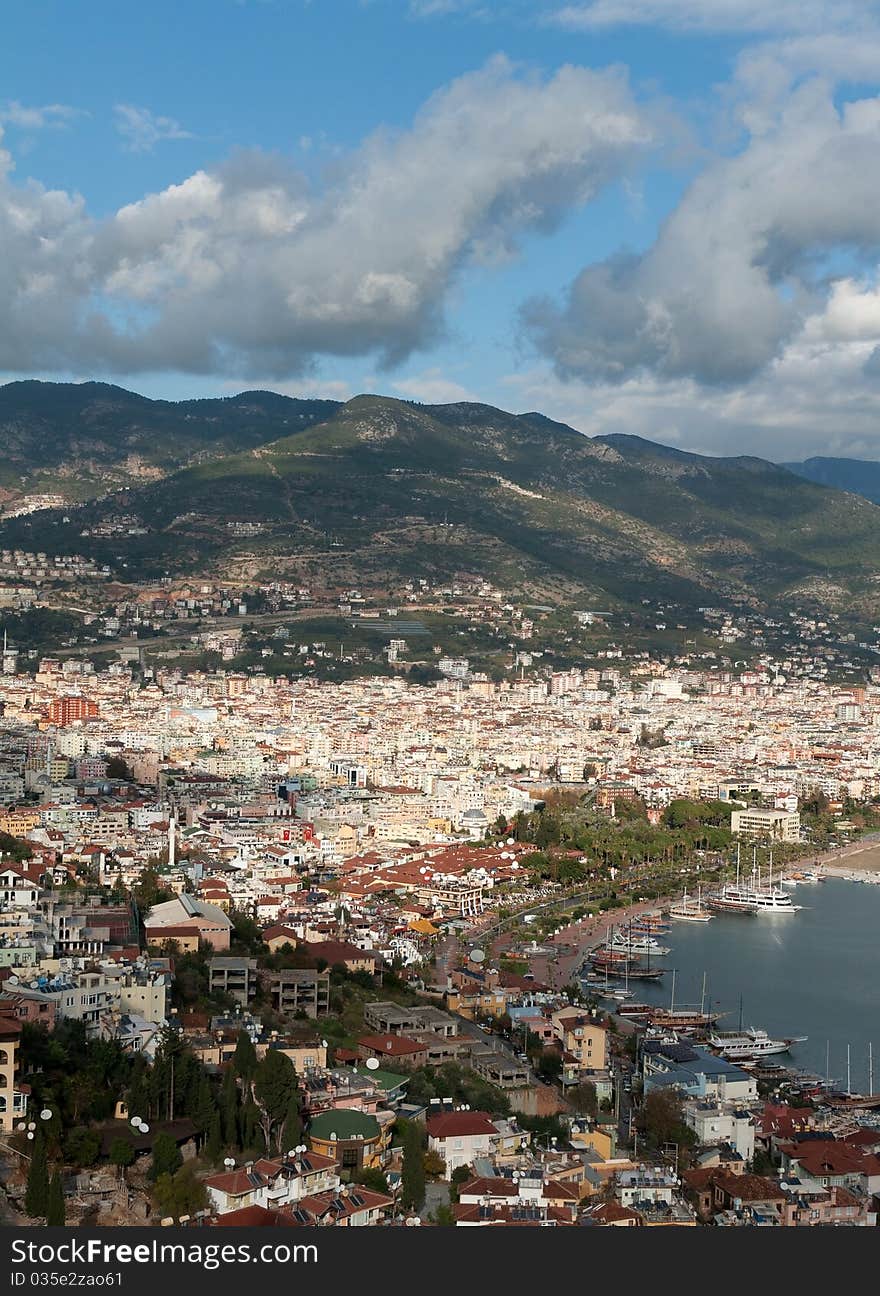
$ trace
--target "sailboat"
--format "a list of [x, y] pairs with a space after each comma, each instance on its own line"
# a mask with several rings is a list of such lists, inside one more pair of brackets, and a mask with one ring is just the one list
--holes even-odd
[[672, 969], [672, 988], [669, 1008], [658, 1007], [650, 1010], [648, 1017], [648, 1024], [656, 1028], [686, 1032], [709, 1029], [715, 1025], [723, 1014], [705, 1009], [706, 991], [706, 976], [704, 972], [702, 997], [699, 1009], [675, 1008], [675, 988], [676, 972]]
[[713, 915], [702, 903], [700, 887], [698, 889], [696, 901], [690, 897], [685, 888], [681, 901], [671, 907], [669, 911], [670, 918], [680, 921], [693, 922], [706, 922], [711, 921]]

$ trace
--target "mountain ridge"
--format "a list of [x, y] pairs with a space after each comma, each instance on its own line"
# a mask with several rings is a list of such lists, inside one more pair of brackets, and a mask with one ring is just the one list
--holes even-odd
[[[783, 467], [754, 457], [712, 458], [622, 434], [591, 438], [537, 413], [513, 414], [482, 403], [425, 404], [367, 393], [344, 403], [307, 401], [257, 391], [204, 402], [141, 404], [135, 420], [123, 389], [79, 392], [76, 399], [98, 425], [111, 460], [113, 426], [121, 429], [110, 473], [95, 472], [103, 493], [78, 505], [7, 519], [0, 528], [3, 547], [82, 552], [110, 565], [117, 577], [147, 581], [202, 573], [230, 581], [280, 579], [337, 590], [362, 587], [390, 600], [414, 576], [450, 581], [463, 572], [488, 581], [500, 591], [554, 604], [593, 600], [625, 607], [647, 597], [715, 605], [737, 601], [765, 607], [852, 605], [874, 615], [880, 559], [880, 509], [864, 500], [803, 479]], [[124, 457], [147, 438], [146, 410], [155, 414], [167, 463], [151, 460], [152, 479], [125, 478]], [[70, 413], [75, 446], [84, 422]], [[49, 395], [64, 404], [62, 386]]]
[[803, 461], [787, 463], [781, 465], [797, 475], [817, 483], [859, 495], [876, 504], [880, 504], [880, 461], [862, 460], [838, 457], [815, 456]]

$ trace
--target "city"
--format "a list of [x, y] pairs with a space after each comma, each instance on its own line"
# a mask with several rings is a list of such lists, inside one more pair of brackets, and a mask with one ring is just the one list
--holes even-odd
[[880, 370], [880, 0], [148, 0], [35, 0], [5, 7], [0, 52], [0, 1230], [10, 1287], [117, 1286], [130, 1296], [212, 1281], [257, 1287], [306, 1279], [367, 1290], [421, 1279], [438, 1237], [448, 1245], [433, 1270], [449, 1286], [471, 1258], [518, 1293], [602, 1259], [653, 1283], [735, 1250], [729, 1272], [797, 1282], [812, 1247], [760, 1234], [810, 1228], [849, 1258], [880, 1219]]
[[731, 1047], [715, 1016], [629, 1002], [654, 947], [661, 956], [677, 917], [709, 912], [720, 883], [758, 858], [795, 879], [835, 872], [876, 882], [870, 841], [880, 828], [880, 682], [836, 686], [794, 666], [697, 670], [655, 660], [601, 669], [513, 668], [501, 683], [442, 658], [439, 681], [414, 686], [401, 674], [334, 683], [227, 670], [144, 669], [122, 659], [101, 668], [59, 653], [22, 674], [8, 639], [1, 685], [0, 1013], [4, 1032], [4, 1184], [11, 1219], [75, 1223], [422, 1225], [876, 1225], [880, 1181], [880, 1097], [843, 1087], [799, 1069], [761, 1064], [761, 1049]]

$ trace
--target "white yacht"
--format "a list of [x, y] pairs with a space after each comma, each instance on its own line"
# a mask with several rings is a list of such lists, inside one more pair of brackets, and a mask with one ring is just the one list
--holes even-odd
[[772, 854], [769, 869], [769, 883], [763, 886], [759, 867], [754, 863], [750, 882], [740, 882], [738, 867], [736, 882], [724, 884], [720, 891], [708, 899], [708, 907], [723, 912], [738, 912], [751, 914], [770, 913], [795, 913], [802, 907], [793, 903], [789, 890], [773, 884]]
[[709, 1037], [709, 1043], [728, 1061], [750, 1061], [773, 1055], [787, 1052], [794, 1043], [805, 1042], [807, 1037], [794, 1037], [782, 1039], [772, 1039], [765, 1030], [754, 1028], [746, 1028], [745, 1030], [728, 1032], [714, 1032]]

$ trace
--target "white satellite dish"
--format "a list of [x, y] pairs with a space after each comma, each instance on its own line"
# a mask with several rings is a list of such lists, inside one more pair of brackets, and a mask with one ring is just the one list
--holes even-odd
[[379, 1061], [376, 1057], [371, 1057], [366, 1060], [366, 1067], [370, 1070], [375, 1070], [379, 1068]]
[[515, 839], [512, 837], [508, 837], [506, 841], [506, 846], [511, 846], [515, 844]]
[[485, 951], [479, 948], [476, 948], [471, 950], [469, 955], [470, 961], [477, 963], [484, 961], [485, 957]]

